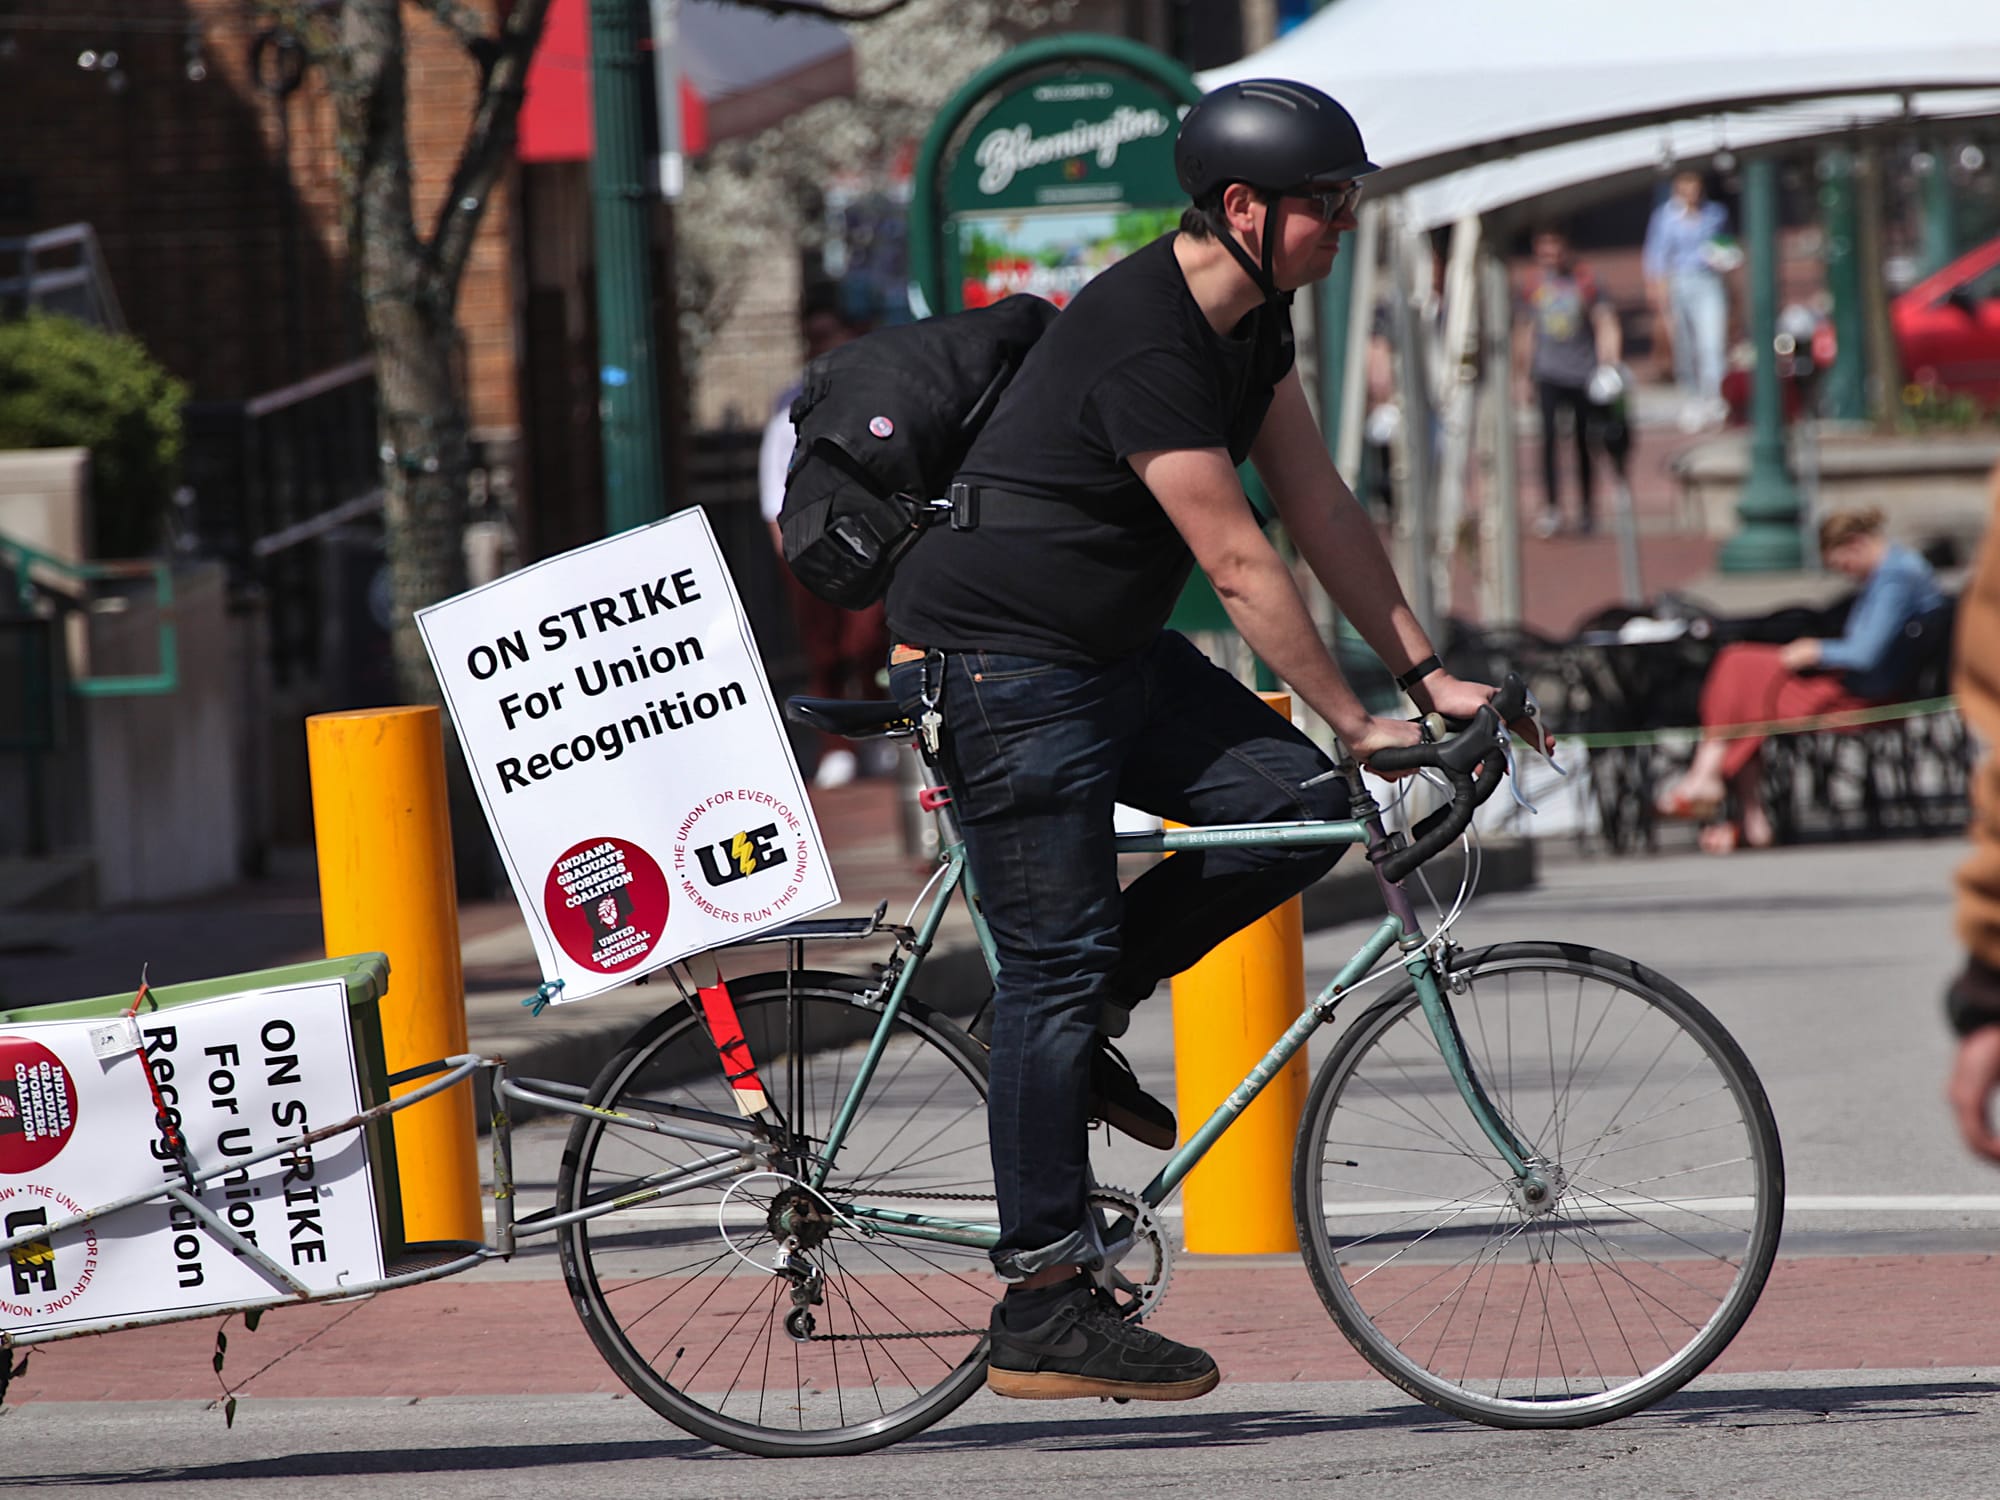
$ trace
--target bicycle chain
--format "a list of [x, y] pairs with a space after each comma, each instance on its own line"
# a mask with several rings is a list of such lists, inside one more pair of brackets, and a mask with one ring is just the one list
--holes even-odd
[[[807, 1342], [853, 1342], [915, 1340], [985, 1334], [987, 1329], [958, 1328], [950, 1330], [873, 1334], [812, 1334]], [[917, 1191], [896, 1192], [897, 1198], [941, 1201], [997, 1201], [996, 1195]]]
[[[857, 1342], [915, 1340], [973, 1335], [982, 1337], [988, 1329], [959, 1328], [947, 1330], [873, 1334], [812, 1334], [808, 1342]], [[908, 1190], [895, 1192], [895, 1198], [937, 1201], [997, 1202], [997, 1195]]]

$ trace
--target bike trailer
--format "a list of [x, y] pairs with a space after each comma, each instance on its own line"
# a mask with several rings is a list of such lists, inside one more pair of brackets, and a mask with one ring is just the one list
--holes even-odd
[[[393, 1134], [387, 1117], [315, 1142], [311, 1133], [352, 1119], [390, 1098], [378, 1006], [388, 983], [387, 959], [371, 953], [79, 1001], [0, 1011], [0, 1243], [11, 1242], [0, 1268], [0, 1327], [11, 1333], [237, 1304], [272, 1292], [272, 1282], [243, 1257], [253, 1245], [313, 1293], [376, 1280], [405, 1251]], [[188, 1162], [213, 1175], [192, 1197], [213, 1219], [160, 1195], [162, 1187], [193, 1188]], [[64, 1230], [61, 1224], [104, 1207], [113, 1209]], [[41, 1225], [56, 1232], [22, 1241]]]

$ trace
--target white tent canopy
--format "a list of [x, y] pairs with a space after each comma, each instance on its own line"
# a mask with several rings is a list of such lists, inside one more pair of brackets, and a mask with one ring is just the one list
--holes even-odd
[[2000, 115], [2000, 91], [1852, 95], [1746, 113], [1720, 114], [1622, 131], [1460, 170], [1413, 185], [1403, 196], [1411, 222], [1423, 228], [1433, 228], [1586, 183], [1615, 186], [1619, 179], [1656, 170], [1669, 163], [1705, 160], [1717, 153], [1812, 139], [1909, 119], [1937, 121]]
[[1338, 0], [1270, 46], [1200, 77], [1205, 89], [1245, 77], [1278, 76], [1309, 82], [1341, 100], [1359, 120], [1372, 157], [1386, 169], [1380, 187], [1400, 187], [1501, 157], [1670, 120], [1843, 95], [2000, 86], [2000, 5], [1991, 0], [1927, 0], [1921, 5], [1888, 5], [1879, 0], [1678, 0], [1672, 5], [1604, 5], [1601, 0], [1534, 0], [1505, 6], [1483, 0]]

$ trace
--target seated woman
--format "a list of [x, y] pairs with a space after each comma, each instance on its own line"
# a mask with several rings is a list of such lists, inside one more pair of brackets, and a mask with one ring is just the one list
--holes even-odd
[[[1887, 541], [1880, 509], [1870, 508], [1831, 513], [1820, 526], [1820, 547], [1827, 566], [1861, 584], [1840, 639], [1801, 638], [1782, 646], [1744, 642], [1725, 646], [1713, 661], [1701, 692], [1701, 719], [1706, 736], [1686, 772], [1655, 803], [1662, 816], [1702, 820], [1701, 847], [1711, 853], [1730, 853], [1740, 844], [1766, 848], [1773, 840], [1772, 824], [1761, 797], [1763, 735], [1728, 733], [1733, 727], [1837, 713], [1892, 701], [1902, 685], [1896, 647], [1907, 625], [1944, 602], [1928, 564], [1908, 548]], [[1735, 792], [1741, 823], [1718, 819], [1727, 790]]]

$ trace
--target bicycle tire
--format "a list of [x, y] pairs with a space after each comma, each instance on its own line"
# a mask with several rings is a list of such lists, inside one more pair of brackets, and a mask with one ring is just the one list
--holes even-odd
[[1301, 1245], [1318, 1294], [1351, 1343], [1383, 1375], [1426, 1403], [1468, 1420], [1506, 1428], [1576, 1428], [1610, 1421], [1651, 1405], [1699, 1374], [1732, 1340], [1755, 1305], [1775, 1260], [1784, 1210], [1782, 1146], [1762, 1087], [1742, 1050], [1707, 1010], [1677, 985], [1633, 961], [1578, 944], [1515, 941], [1457, 956], [1446, 992], [1476, 1078], [1517, 1135], [1555, 1168], [1558, 1196], [1531, 1211], [1511, 1188], [1515, 1176], [1466, 1110], [1408, 980], [1354, 1021], [1324, 1060], [1309, 1092], [1294, 1160], [1294, 1204]]
[[[957, 1407], [984, 1382], [987, 1320], [995, 1296], [985, 1250], [862, 1234], [833, 1214], [806, 1255], [826, 1273], [809, 1343], [787, 1335], [791, 1280], [768, 1267], [779, 1241], [766, 1219], [786, 1183], [752, 1175], [786, 1167], [768, 1153], [732, 1178], [613, 1216], [580, 1220], [559, 1233], [562, 1266], [573, 1302], [595, 1345], [634, 1393], [682, 1429], [719, 1445], [761, 1456], [849, 1455], [883, 1447], [926, 1427]], [[984, 1053], [955, 1025], [907, 997], [826, 1187], [828, 1203], [864, 1186], [872, 1203], [894, 1203], [900, 1193], [992, 1194], [986, 1137]], [[802, 1098], [807, 1136], [819, 1142], [882, 1014], [878, 985], [837, 973], [802, 971], [790, 976], [780, 971], [730, 981], [731, 996], [772, 1105], [788, 1119]], [[588, 1095], [591, 1105], [658, 1120], [660, 1101], [734, 1114], [716, 1050], [692, 1008], [675, 1006], [643, 1027], [600, 1072]], [[716, 1149], [624, 1129], [596, 1118], [578, 1118], [565, 1147], [556, 1192], [563, 1212], [622, 1195], [635, 1175], [692, 1160]], [[923, 1204], [944, 1216], [991, 1218], [992, 1204]], [[788, 1017], [796, 1010], [803, 1046], [791, 1048]]]

